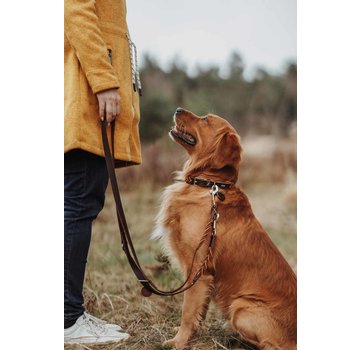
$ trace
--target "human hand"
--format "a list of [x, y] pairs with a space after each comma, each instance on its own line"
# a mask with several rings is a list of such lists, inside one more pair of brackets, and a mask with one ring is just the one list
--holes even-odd
[[99, 116], [102, 121], [104, 117], [104, 113], [106, 110], [106, 114], [105, 118], [109, 125], [120, 113], [120, 97], [118, 91], [118, 89], [110, 89], [108, 90], [102, 91], [96, 94], [98, 100], [99, 106]]

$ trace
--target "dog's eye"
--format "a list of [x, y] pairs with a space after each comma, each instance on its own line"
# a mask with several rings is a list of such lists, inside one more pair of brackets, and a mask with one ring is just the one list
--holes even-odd
[[201, 119], [207, 123], [208, 123], [208, 116], [206, 116]]

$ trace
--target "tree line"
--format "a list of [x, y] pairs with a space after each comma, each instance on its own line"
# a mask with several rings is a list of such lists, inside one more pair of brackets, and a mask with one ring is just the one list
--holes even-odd
[[296, 123], [297, 111], [296, 85], [297, 77], [297, 67], [295, 63], [288, 63], [286, 70], [283, 74], [273, 75], [263, 69], [258, 68], [252, 80], [244, 79], [244, 63], [239, 53], [233, 52], [229, 57], [226, 76], [220, 73], [220, 67], [214, 66], [204, 68], [199, 67], [194, 75], [189, 75], [185, 65], [175, 60], [167, 70], [163, 69], [151, 55], [144, 55], [141, 71], [143, 94], [140, 101], [141, 105], [141, 114], [140, 131], [142, 142], [152, 142], [165, 134], [173, 124], [172, 117], [177, 106], [183, 107], [190, 110], [199, 115], [213, 113], [225, 117], [242, 135], [250, 133], [286, 135], [290, 127]]

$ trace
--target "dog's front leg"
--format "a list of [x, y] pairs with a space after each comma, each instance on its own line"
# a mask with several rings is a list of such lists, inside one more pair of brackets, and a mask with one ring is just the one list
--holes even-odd
[[193, 287], [184, 292], [184, 299], [182, 309], [182, 313], [181, 324], [177, 334], [174, 338], [165, 342], [164, 345], [174, 345], [178, 349], [183, 349], [194, 333], [202, 321], [205, 319], [211, 297], [213, 276], [209, 275], [203, 275]]

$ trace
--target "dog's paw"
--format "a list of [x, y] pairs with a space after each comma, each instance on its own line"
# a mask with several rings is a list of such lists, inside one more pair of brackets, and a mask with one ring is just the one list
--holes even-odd
[[164, 350], [171, 349], [175, 348], [176, 346], [174, 337], [173, 339], [168, 340], [163, 343], [162, 345]]
[[180, 341], [175, 338], [168, 340], [163, 343], [164, 350], [165, 349], [171, 349], [176, 348], [178, 350], [184, 349], [185, 345], [185, 343]]

